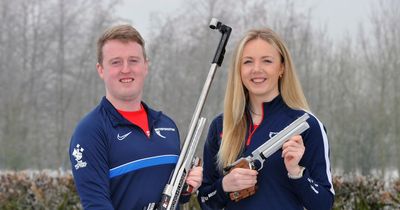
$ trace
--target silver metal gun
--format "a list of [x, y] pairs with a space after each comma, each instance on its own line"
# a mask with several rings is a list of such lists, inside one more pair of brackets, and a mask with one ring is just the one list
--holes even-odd
[[213, 17], [210, 23], [210, 28], [217, 30], [222, 34], [206, 80], [201, 93], [193, 115], [190, 123], [188, 132], [177, 163], [170, 179], [164, 189], [160, 203], [158, 205], [151, 203], [143, 209], [174, 210], [178, 204], [180, 196], [184, 187], [186, 178], [195, 161], [194, 156], [205, 122], [205, 118], [199, 118], [201, 113], [207, 96], [213, 79], [218, 66], [221, 66], [224, 58], [226, 44], [227, 44], [232, 28], [225, 25]]
[[[306, 113], [300, 117], [267, 141], [252, 152], [252, 154], [246, 157], [242, 157], [230, 165], [223, 169], [226, 174], [235, 168], [243, 168], [252, 169], [260, 171], [263, 167], [263, 164], [265, 160], [281, 148], [282, 148], [283, 144], [293, 136], [298, 135], [302, 133], [309, 128], [309, 124], [306, 121], [310, 116]], [[240, 191], [230, 193], [231, 200], [238, 201], [254, 194], [258, 186], [254, 186]], [[259, 165], [255, 166], [258, 161]]]

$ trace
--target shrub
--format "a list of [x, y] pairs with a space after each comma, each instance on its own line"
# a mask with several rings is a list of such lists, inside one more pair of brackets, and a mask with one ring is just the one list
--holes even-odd
[[[67, 209], [82, 209], [74, 184], [72, 175], [70, 171], [47, 170], [41, 171], [6, 171], [0, 172], [0, 209], [10, 210], [29, 209], [56, 209], [60, 210]], [[375, 177], [367, 176], [369, 177], [348, 175], [346, 176], [334, 176], [333, 181], [336, 195], [333, 209], [338, 210], [347, 209], [362, 210], [391, 209], [400, 209], [400, 179], [387, 183]], [[184, 205], [181, 209], [200, 209], [194, 195], [188, 204]]]
[[81, 206], [79, 202], [79, 198], [77, 195], [72, 176], [70, 172], [52, 171], [45, 170], [43, 171], [21, 171], [17, 172], [13, 171], [0, 172], [0, 209], [77, 209], [81, 209]]
[[387, 184], [388, 187], [385, 187], [385, 182], [377, 178], [369, 176], [347, 176], [347, 178], [340, 176], [335, 176], [333, 179], [333, 183], [335, 190], [335, 198], [334, 209], [348, 209], [365, 210], [388, 209], [400, 209], [400, 180], [388, 183]]

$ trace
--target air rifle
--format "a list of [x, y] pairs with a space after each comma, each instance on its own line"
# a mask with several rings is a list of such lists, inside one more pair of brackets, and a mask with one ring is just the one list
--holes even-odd
[[[207, 96], [213, 79], [218, 66], [221, 66], [224, 58], [225, 48], [229, 38], [232, 28], [223, 24], [215, 18], [212, 18], [209, 27], [217, 30], [222, 34], [206, 80], [202, 90], [197, 104], [189, 126], [189, 129], [176, 166], [169, 181], [164, 189], [160, 203], [157, 205], [153, 202], [143, 209], [154, 210], [152, 209], [163, 210], [174, 210], [178, 204], [180, 196], [184, 187], [186, 178], [190, 170], [197, 162], [194, 156], [205, 122], [205, 118], [199, 118], [201, 113]], [[191, 187], [189, 186], [187, 190], [190, 192], [184, 192], [184, 194], [190, 193]]]

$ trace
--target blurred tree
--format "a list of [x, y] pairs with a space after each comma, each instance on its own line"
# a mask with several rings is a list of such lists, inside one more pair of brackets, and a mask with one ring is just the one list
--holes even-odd
[[20, 169], [25, 168], [48, 168], [69, 167], [68, 160], [68, 148], [70, 135], [77, 121], [98, 101], [102, 92], [100, 80], [96, 78], [95, 68], [95, 42], [98, 35], [104, 28], [109, 26], [113, 20], [111, 12], [118, 1], [74, 1], [52, 0], [38, 1], [17, 0], [9, 2], [1, 1], [0, 6], [1, 27], [2, 33], [0, 37], [0, 68], [1, 92], [0, 111], [2, 119], [0, 126], [1, 131], [0, 138], [0, 167]]
[[399, 87], [400, 79], [399, 74], [400, 64], [399, 60], [400, 52], [400, 25], [398, 20], [400, 19], [400, 2], [393, 0], [381, 0], [374, 4], [370, 18], [370, 25], [360, 25], [360, 52], [362, 56], [362, 60], [361, 65], [364, 69], [367, 76], [362, 82], [365, 88], [369, 93], [366, 102], [373, 105], [369, 112], [371, 126], [367, 138], [372, 139], [367, 143], [374, 148], [372, 154], [377, 161], [372, 167], [380, 170], [379, 174], [383, 176], [388, 169], [397, 167], [397, 172], [400, 167], [400, 161], [398, 154], [400, 150], [399, 125], [400, 114], [399, 95], [400, 90]]

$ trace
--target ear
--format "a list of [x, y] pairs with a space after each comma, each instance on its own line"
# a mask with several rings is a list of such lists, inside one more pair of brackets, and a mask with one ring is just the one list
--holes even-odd
[[280, 76], [280, 77], [283, 76], [285, 68], [284, 64], [282, 63], [281, 62], [280, 72], [279, 70]]
[[101, 64], [97, 63], [96, 66], [96, 68], [100, 78], [103, 79], [104, 79], [104, 69]]
[[150, 63], [148, 59], [147, 58], [144, 62], [144, 70], [145, 78], [147, 76], [149, 67], [149, 63]]

